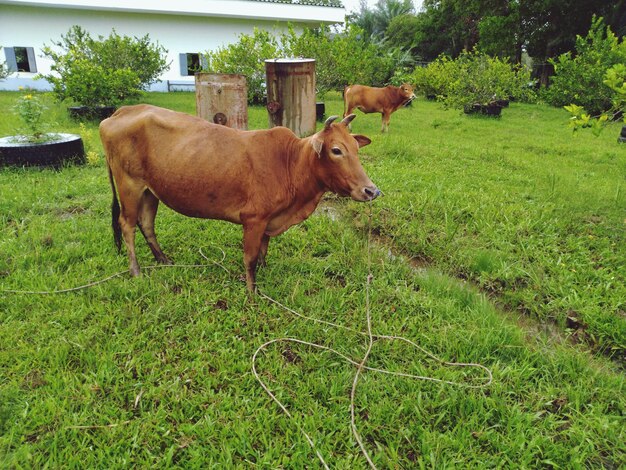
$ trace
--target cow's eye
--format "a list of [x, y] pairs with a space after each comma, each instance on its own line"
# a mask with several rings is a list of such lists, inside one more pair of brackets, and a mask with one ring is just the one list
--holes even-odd
[[337, 147], [332, 147], [331, 150], [332, 154], [338, 156], [342, 155], [342, 153], [341, 149]]

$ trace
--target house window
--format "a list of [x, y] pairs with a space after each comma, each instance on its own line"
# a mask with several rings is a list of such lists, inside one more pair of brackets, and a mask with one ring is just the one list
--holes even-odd
[[7, 65], [10, 71], [15, 72], [29, 72], [33, 73], [37, 72], [34, 50], [32, 47], [27, 47], [16, 46], [12, 47], [4, 47]]
[[200, 71], [204, 68], [206, 68], [206, 63], [205, 58], [202, 54], [196, 53], [182, 53], [179, 55], [180, 61], [180, 72], [182, 76], [193, 76], [196, 72]]

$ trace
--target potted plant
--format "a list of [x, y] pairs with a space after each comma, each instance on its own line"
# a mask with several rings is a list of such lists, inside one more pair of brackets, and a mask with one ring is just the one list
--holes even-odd
[[48, 132], [49, 125], [45, 123], [44, 116], [47, 108], [38, 95], [29, 92], [18, 98], [13, 110], [23, 125], [17, 129], [18, 134], [0, 138], [0, 167], [7, 166], [48, 166], [59, 167], [67, 163], [85, 163], [84, 145], [81, 137], [76, 134]]
[[160, 45], [151, 43], [148, 35], [141, 38], [121, 36], [114, 31], [107, 37], [99, 36], [96, 40], [79, 26], [73, 26], [60, 40], [53, 43], [60, 51], [50, 46], [43, 47], [43, 55], [52, 60], [51, 73], [38, 76], [47, 80], [52, 86], [53, 92], [59, 101], [67, 100], [77, 105], [67, 108], [72, 117], [102, 119], [111, 115], [121, 103], [138, 98], [169, 66], [166, 57], [167, 51]]

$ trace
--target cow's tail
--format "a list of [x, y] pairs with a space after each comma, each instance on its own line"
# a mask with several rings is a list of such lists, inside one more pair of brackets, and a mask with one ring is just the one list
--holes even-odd
[[118, 200], [116, 188], [115, 183], [110, 165], [107, 160], [107, 165], [108, 173], [112, 191], [112, 203], [111, 207], [112, 213], [112, 226], [115, 244], [119, 254], [121, 251], [121, 246], [122, 236], [121, 227], [119, 222], [120, 210], [120, 205]]

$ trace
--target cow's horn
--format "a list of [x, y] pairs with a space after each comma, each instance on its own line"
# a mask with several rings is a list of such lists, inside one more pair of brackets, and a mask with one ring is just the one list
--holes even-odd
[[336, 116], [331, 116], [325, 120], [324, 127], [326, 129], [330, 128], [330, 125], [339, 117], [335, 115]]
[[351, 122], [356, 116], [355, 114], [351, 114], [347, 116], [342, 120], [342, 124], [346, 125], [344, 126], [349, 126]]

